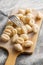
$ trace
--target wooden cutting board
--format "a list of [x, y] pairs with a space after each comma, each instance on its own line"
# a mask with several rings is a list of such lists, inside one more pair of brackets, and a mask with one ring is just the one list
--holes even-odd
[[[6, 49], [8, 51], [8, 55], [9, 54], [7, 59], [5, 65], [15, 65], [15, 62], [18, 55], [21, 55], [19, 54], [26, 52], [24, 53], [32, 54], [34, 52], [36, 45], [36, 44], [38, 37], [39, 32], [38, 30], [37, 34], [32, 34], [34, 35], [30, 38], [33, 42], [33, 44], [30, 48], [26, 49], [22, 49], [24, 50], [22, 52], [18, 52], [14, 50], [12, 44], [11, 45], [11, 41], [10, 39], [7, 43], [1, 42], [1, 38], [0, 41], [0, 48]], [[38, 21], [37, 23], [39, 27], [39, 31], [41, 26], [42, 21]], [[14, 13], [15, 12], [11, 13], [14, 14]]]

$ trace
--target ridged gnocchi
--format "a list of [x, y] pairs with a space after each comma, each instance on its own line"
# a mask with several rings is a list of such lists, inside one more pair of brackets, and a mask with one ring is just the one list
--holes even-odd
[[42, 19], [42, 15], [39, 11], [36, 16], [36, 21], [38, 21]]
[[17, 43], [22, 44], [24, 43], [24, 39], [22, 37], [18, 37], [17, 42]]
[[33, 42], [29, 40], [26, 40], [24, 46], [25, 47], [27, 48], [32, 46], [33, 44]]
[[19, 9], [18, 13], [20, 13], [24, 15], [25, 14], [25, 10], [23, 9]]
[[32, 13], [32, 9], [27, 8], [25, 11], [25, 14]]
[[29, 25], [32, 26], [35, 24], [34, 18], [33, 20], [32, 18], [29, 22]]
[[32, 27], [30, 25], [26, 24], [25, 27], [26, 25], [27, 33], [32, 32]]
[[28, 40], [29, 38], [27, 34], [21, 34], [20, 37], [21, 37], [25, 40]]
[[6, 42], [10, 40], [10, 37], [6, 34], [2, 34], [1, 37], [2, 41]]
[[33, 32], [36, 33], [38, 32], [39, 28], [40, 27], [36, 24], [34, 24], [32, 28], [33, 28]]
[[18, 43], [19, 44], [15, 44], [14, 46], [14, 49], [17, 51], [22, 52], [23, 50], [22, 46]]
[[18, 37], [18, 36], [19, 35], [15, 34], [12, 39], [12, 42], [15, 43], [17, 41]]

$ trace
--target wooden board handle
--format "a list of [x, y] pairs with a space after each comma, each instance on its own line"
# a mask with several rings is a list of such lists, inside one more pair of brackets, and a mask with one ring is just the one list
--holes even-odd
[[9, 54], [9, 55], [6, 61], [5, 65], [15, 65], [16, 59], [18, 55], [18, 53], [13, 53], [15, 54]]

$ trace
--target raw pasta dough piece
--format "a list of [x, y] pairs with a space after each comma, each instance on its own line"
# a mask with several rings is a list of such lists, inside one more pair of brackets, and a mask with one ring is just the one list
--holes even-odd
[[19, 35], [15, 34], [12, 39], [12, 41], [13, 43], [17, 41], [18, 37], [18, 36]]
[[25, 14], [32, 13], [32, 9], [27, 8], [25, 11]]
[[27, 23], [25, 19], [26, 19], [26, 16], [23, 15], [20, 19], [25, 25]]
[[23, 14], [25, 14], [25, 10], [21, 9], [19, 9], [18, 13], [25, 15]]
[[17, 42], [17, 43], [22, 44], [24, 43], [24, 39], [22, 37], [18, 37]]
[[1, 39], [5, 42], [9, 41], [10, 39], [10, 37], [6, 34], [2, 34], [1, 37]]
[[12, 32], [13, 26], [7, 25], [6, 28], [7, 29], [11, 30]]
[[27, 34], [27, 30], [25, 26], [22, 26], [22, 32], [23, 34]]
[[19, 27], [15, 28], [17, 29], [17, 33], [20, 34], [22, 34], [22, 29]]
[[32, 28], [33, 28], [33, 32], [36, 33], [38, 32], [39, 28], [37, 24], [34, 24]]
[[18, 34], [17, 33], [17, 31], [14, 27], [12, 30], [12, 35]]
[[29, 25], [32, 26], [35, 24], [35, 20], [33, 19], [32, 18], [29, 22]]
[[39, 11], [36, 16], [36, 21], [38, 21], [42, 19], [42, 15]]
[[28, 40], [24, 42], [24, 47], [27, 47], [25, 48], [30, 47], [33, 45], [33, 42], [29, 40]]
[[32, 27], [29, 25], [27, 24], [25, 25], [28, 33], [31, 32], [32, 32]]
[[28, 40], [29, 38], [27, 34], [21, 34], [20, 37], [21, 37], [25, 40]]
[[23, 14], [18, 14], [16, 15], [20, 20], [23, 16]]
[[33, 14], [29, 13], [30, 14], [27, 14], [25, 19], [28, 24], [30, 20], [33, 19]]
[[19, 44], [14, 44], [14, 49], [17, 51], [21, 52], [23, 50], [22, 46], [18, 43]]

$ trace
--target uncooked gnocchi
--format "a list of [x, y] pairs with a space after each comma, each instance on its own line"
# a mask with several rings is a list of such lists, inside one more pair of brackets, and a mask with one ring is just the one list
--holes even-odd
[[38, 26], [36, 21], [37, 21], [41, 20], [42, 16], [40, 12], [37, 13], [35, 17], [34, 14], [31, 12], [34, 10], [30, 9], [27, 8], [26, 10], [22, 9], [19, 10], [18, 13], [15, 14], [19, 20], [21, 22], [25, 25], [22, 26], [22, 28], [17, 26], [14, 22], [13, 24], [13, 21], [8, 20], [10, 21], [8, 21], [4, 31], [3, 32], [2, 36], [1, 34], [1, 39], [5, 42], [7, 42], [11, 39], [12, 42], [15, 50], [20, 51], [20, 52], [23, 51], [24, 46], [26, 48], [27, 48], [32, 46], [33, 44], [33, 43], [30, 39], [29, 41], [30, 37], [31, 36], [28, 36], [31, 32], [36, 34], [38, 32], [39, 28], [39, 26]]
[[22, 34], [22, 29], [19, 27], [17, 27], [16, 30], [17, 30], [17, 34]]
[[19, 52], [23, 51], [23, 48], [22, 47], [19, 43], [14, 45], [14, 49], [17, 51], [21, 51]]
[[36, 21], [38, 21], [42, 19], [42, 15], [39, 11], [36, 16]]
[[25, 42], [24, 47], [26, 47], [27, 48], [32, 46], [33, 44], [33, 42], [29, 40], [28, 40], [26, 41]]
[[32, 18], [33, 20], [33, 14], [29, 13], [30, 14], [27, 14], [25, 19], [27, 23], [27, 25]]
[[25, 14], [32, 13], [32, 9], [27, 8], [25, 12]]
[[18, 37], [17, 42], [17, 43], [22, 44], [24, 43], [24, 39], [22, 37]]
[[29, 22], [29, 25], [32, 26], [35, 24], [34, 18], [33, 20], [32, 18]]
[[27, 34], [21, 34], [20, 37], [21, 37], [25, 40], [28, 40], [29, 38]]
[[33, 28], [33, 32], [36, 33], [38, 32], [39, 28], [40, 27], [36, 24], [34, 24], [32, 28]]
[[18, 36], [19, 35], [15, 34], [12, 39], [12, 42], [15, 43], [17, 41], [18, 37]]
[[23, 9], [19, 9], [18, 13], [25, 15], [23, 14], [25, 14], [25, 10]]
[[6, 42], [10, 40], [10, 37], [6, 34], [2, 34], [1, 37], [2, 41]]
[[27, 31], [26, 26], [22, 26], [22, 32], [23, 34], [27, 34]]
[[27, 33], [32, 32], [32, 27], [30, 25], [26, 24], [25, 27], [26, 25]]

